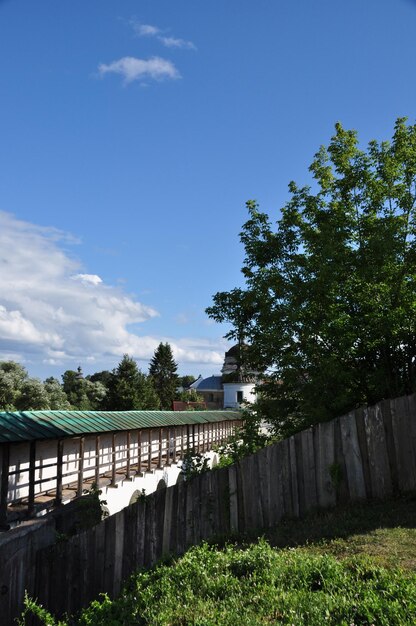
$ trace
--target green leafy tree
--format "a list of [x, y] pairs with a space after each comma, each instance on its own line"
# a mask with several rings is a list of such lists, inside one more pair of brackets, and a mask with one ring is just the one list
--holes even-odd
[[97, 372], [91, 375], [87, 375], [85, 378], [90, 381], [94, 383], [95, 382], [99, 382], [104, 385], [107, 389], [112, 374], [111, 372], [107, 370], [102, 370], [104, 371]]
[[177, 365], [174, 360], [171, 347], [169, 343], [160, 343], [156, 350], [151, 360], [149, 368], [149, 374], [153, 382], [154, 387], [159, 398], [161, 409], [166, 410], [172, 409], [172, 403], [175, 398], [177, 385], [178, 387]]
[[89, 410], [92, 408], [90, 400], [87, 393], [87, 381], [84, 379], [81, 367], [78, 367], [77, 371], [71, 370], [66, 370], [62, 376], [63, 384], [63, 389], [70, 403], [71, 407], [77, 410]]
[[98, 381], [94, 382], [85, 378], [85, 390], [89, 403], [91, 410], [100, 410], [105, 403], [105, 398], [108, 392], [107, 388], [102, 382]]
[[177, 394], [177, 398], [182, 401], [185, 402], [191, 402], [204, 404], [205, 403], [204, 398], [202, 395], [197, 392], [197, 390], [193, 389], [187, 389]]
[[178, 386], [184, 388], [182, 389], [186, 389], [196, 380], [195, 376], [191, 375], [183, 375], [185, 376], [178, 377]]
[[57, 379], [53, 377], [48, 377], [44, 382], [44, 386], [48, 399], [48, 405], [51, 410], [69, 410], [71, 406], [65, 393], [62, 386]]
[[105, 400], [107, 410], [153, 410], [159, 408], [159, 400], [153, 385], [152, 380], [138, 369], [136, 361], [126, 354], [112, 374], [108, 384], [108, 393]]
[[49, 397], [44, 385], [40, 380], [33, 378], [28, 378], [22, 385], [20, 392], [15, 402], [16, 409], [21, 411], [28, 410], [46, 410], [50, 408], [49, 401]]
[[18, 363], [13, 361], [4, 361], [0, 363], [0, 410], [14, 410], [23, 385], [28, 379], [28, 375], [26, 369]]
[[284, 435], [316, 422], [332, 418], [361, 404], [416, 391], [416, 335], [416, 126], [408, 125], [403, 118], [397, 120], [392, 141], [371, 141], [366, 150], [360, 150], [356, 131], [346, 130], [339, 123], [327, 148], [321, 147], [310, 168], [314, 181], [313, 187], [299, 187], [292, 181], [288, 187], [292, 197], [283, 209], [275, 227], [267, 214], [261, 212], [254, 201], [248, 201], [249, 219], [243, 227], [241, 239], [245, 249], [245, 260], [242, 270], [246, 283], [245, 289], [215, 294], [214, 305], [206, 311], [215, 321], [232, 323], [229, 337], [247, 340], [250, 345], [247, 356], [260, 371], [269, 368], [269, 376], [263, 385], [259, 410]]

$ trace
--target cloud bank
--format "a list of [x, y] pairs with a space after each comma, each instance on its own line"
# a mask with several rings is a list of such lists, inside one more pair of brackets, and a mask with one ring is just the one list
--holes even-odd
[[79, 263], [69, 256], [64, 247], [74, 242], [73, 238], [55, 229], [41, 227], [18, 219], [10, 213], [0, 212], [0, 360], [11, 358], [24, 362], [62, 364], [70, 368], [72, 363], [91, 361], [107, 361], [112, 368], [124, 353], [148, 361], [160, 341], [170, 341], [176, 359], [180, 362], [213, 364], [217, 370], [224, 355], [207, 340], [185, 338], [171, 342], [169, 337], [139, 336], [128, 329], [130, 325], [144, 322], [160, 315], [154, 308], [144, 305], [118, 287], [108, 285], [96, 274], [83, 273]]

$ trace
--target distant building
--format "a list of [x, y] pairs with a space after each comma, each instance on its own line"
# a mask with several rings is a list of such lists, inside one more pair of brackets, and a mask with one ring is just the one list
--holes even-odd
[[190, 385], [190, 389], [194, 389], [199, 394], [203, 397], [208, 409], [219, 409], [223, 408], [224, 400], [224, 392], [222, 384], [222, 375], [213, 375], [205, 379], [200, 376], [196, 381]]
[[233, 408], [239, 408], [243, 402], [248, 402], [252, 403], [256, 401], [256, 395], [254, 389], [258, 376], [257, 372], [249, 371], [244, 368], [242, 356], [245, 346], [241, 344], [237, 344], [225, 353], [224, 362], [220, 375], [215, 375], [205, 378], [200, 377], [188, 387], [195, 390], [203, 397], [208, 409]]

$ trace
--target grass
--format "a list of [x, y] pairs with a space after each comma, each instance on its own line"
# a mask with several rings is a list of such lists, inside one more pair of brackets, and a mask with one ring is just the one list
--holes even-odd
[[[205, 544], [190, 549], [183, 557], [131, 576], [119, 598], [113, 601], [105, 596], [91, 604], [77, 620], [61, 622], [61, 625], [74, 624], [81, 626], [256, 626], [264, 625], [307, 626], [414, 626], [416, 622], [416, 497], [408, 496], [385, 502], [357, 505], [311, 515], [303, 520], [287, 520], [265, 533], [266, 539], [240, 537], [237, 543], [218, 546]], [[38, 613], [40, 623], [52, 626], [56, 623], [49, 614], [28, 600], [27, 614]]]
[[297, 547], [308, 553], [315, 554], [328, 554], [340, 559], [358, 555], [370, 556], [376, 564], [386, 567], [398, 567], [416, 572], [416, 494], [410, 494], [385, 501], [375, 501], [371, 503], [356, 504], [316, 513], [301, 520], [285, 520], [278, 526], [264, 533], [271, 545], [281, 548], [288, 547]]

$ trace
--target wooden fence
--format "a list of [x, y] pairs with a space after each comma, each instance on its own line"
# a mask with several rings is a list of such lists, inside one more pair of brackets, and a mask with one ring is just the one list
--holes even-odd
[[[16, 559], [9, 548], [8, 561], [0, 560], [1, 566], [0, 595], [0, 612], [12, 624], [25, 587], [55, 614], [74, 613], [103, 591], [114, 597], [119, 593], [122, 580], [139, 567], [150, 567], [166, 554], [182, 554], [188, 547], [206, 539], [239, 531], [253, 531], [275, 525], [284, 517], [299, 517], [314, 509], [334, 506], [338, 503], [390, 496], [394, 493], [416, 490], [416, 396], [411, 396], [382, 402], [372, 407], [363, 408], [329, 422], [320, 424], [264, 449], [232, 466], [206, 473], [191, 480], [154, 493], [105, 520], [95, 527], [68, 540], [35, 550], [27, 545]], [[2, 594], [2, 585], [16, 587]]]

